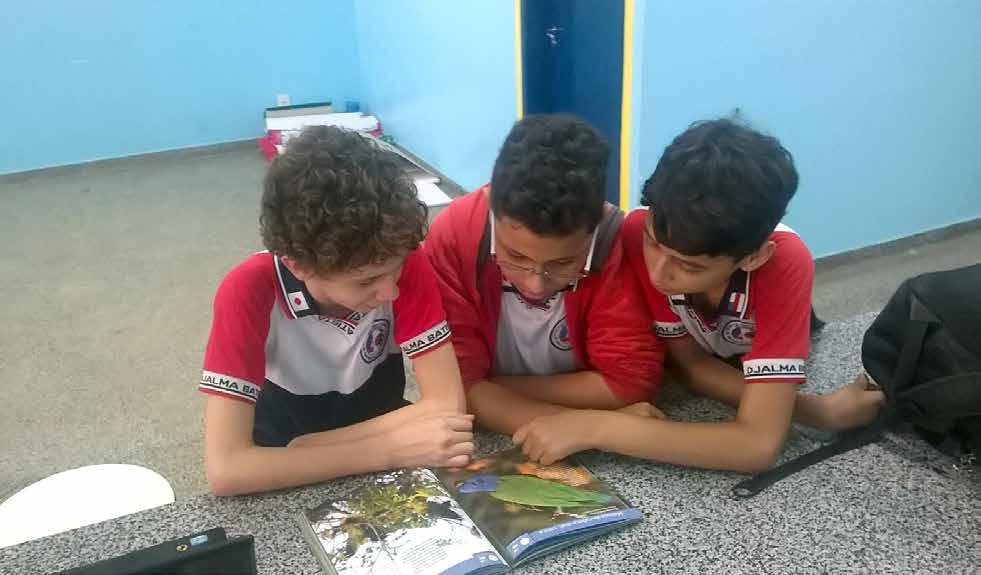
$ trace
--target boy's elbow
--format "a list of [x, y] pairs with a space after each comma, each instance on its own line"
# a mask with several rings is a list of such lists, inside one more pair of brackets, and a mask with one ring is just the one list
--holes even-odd
[[758, 454], [753, 454], [748, 457], [738, 465], [736, 471], [749, 474], [756, 474], [770, 469], [776, 461], [778, 457], [778, 453], [760, 453]]
[[781, 455], [783, 446], [781, 442], [777, 442], [769, 440], [760, 441], [757, 437], [748, 448], [743, 451], [744, 456], [735, 470], [744, 473], [753, 474], [765, 471], [771, 468], [776, 462]]
[[206, 461], [206, 477], [209, 489], [213, 495], [220, 497], [238, 495], [245, 493], [242, 489], [240, 483], [237, 479], [232, 471], [233, 467], [226, 460], [216, 460], [213, 458]]
[[641, 379], [624, 377], [615, 378], [608, 373], [595, 372], [605, 391], [595, 402], [594, 409], [616, 410], [643, 401], [653, 401], [649, 386], [639, 387], [631, 382]]
[[207, 480], [210, 492], [214, 495], [219, 497], [235, 495], [238, 494], [233, 482], [225, 475], [210, 471], [207, 474]]

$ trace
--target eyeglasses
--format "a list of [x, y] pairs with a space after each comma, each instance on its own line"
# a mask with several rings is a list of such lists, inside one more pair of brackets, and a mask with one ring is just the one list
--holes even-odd
[[592, 234], [584, 265], [580, 266], [572, 264], [556, 265], [543, 264], [540, 271], [537, 266], [525, 266], [500, 258], [497, 254], [496, 246], [497, 242], [495, 220], [493, 212], [489, 210], [488, 215], [490, 234], [490, 255], [493, 261], [502, 269], [514, 274], [531, 275], [541, 275], [544, 279], [570, 283], [589, 276], [586, 270], [590, 269], [597, 237], [595, 230]]
[[501, 269], [515, 274], [532, 275], [540, 275], [547, 279], [569, 282], [584, 278], [588, 275], [582, 268], [571, 268], [570, 263], [563, 266], [551, 266], [547, 264], [540, 267], [532, 266], [525, 266], [511, 262], [501, 258], [496, 254], [490, 255]]

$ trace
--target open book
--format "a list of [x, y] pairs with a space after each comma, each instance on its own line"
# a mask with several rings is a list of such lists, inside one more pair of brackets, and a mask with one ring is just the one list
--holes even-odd
[[349, 498], [326, 502], [301, 514], [297, 520], [326, 572], [341, 575], [369, 574], [416, 575], [492, 575], [541, 556], [641, 520], [642, 515], [581, 464], [563, 461], [546, 467], [527, 461], [519, 450], [510, 450], [475, 460], [465, 468], [445, 470], [410, 469], [386, 473]]

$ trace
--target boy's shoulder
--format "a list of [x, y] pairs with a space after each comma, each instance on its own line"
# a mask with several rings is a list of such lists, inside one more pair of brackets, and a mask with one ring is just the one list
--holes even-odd
[[485, 221], [489, 207], [489, 197], [490, 185], [486, 184], [473, 191], [451, 201], [433, 220], [432, 227], [459, 222], [464, 222], [468, 225], [477, 219]]
[[448, 250], [452, 251], [473, 252], [476, 258], [476, 248], [481, 241], [488, 223], [489, 203], [489, 185], [485, 185], [461, 197], [455, 199], [432, 219], [424, 245], [425, 250], [432, 256], [439, 252]]
[[221, 284], [231, 284], [235, 286], [244, 286], [255, 287], [267, 283], [276, 276], [274, 255], [267, 251], [262, 251], [250, 255], [228, 271]]
[[645, 224], [645, 219], [650, 211], [646, 208], [637, 208], [627, 213], [624, 219], [622, 227], [622, 233], [625, 238], [632, 239], [640, 237], [643, 233], [643, 228]]
[[279, 282], [274, 255], [268, 252], [264, 251], [252, 254], [228, 271], [219, 284], [215, 299], [230, 302], [253, 302], [257, 300], [267, 301], [275, 299]]
[[781, 223], [769, 237], [769, 241], [774, 242], [775, 248], [773, 255], [754, 275], [767, 280], [780, 281], [784, 276], [799, 277], [813, 277], [814, 269], [814, 259], [807, 245], [795, 230]]
[[434, 272], [430, 261], [422, 247], [412, 250], [406, 257], [398, 281], [400, 290], [407, 288], [411, 289], [416, 287], [423, 279], [431, 277]]
[[[422, 247], [436, 270], [443, 274], [463, 274], [465, 278], [469, 273], [476, 273], [477, 268], [484, 263], [484, 256], [489, 251], [489, 184], [454, 200], [433, 219]], [[471, 283], [466, 278], [464, 283]]]
[[749, 306], [754, 314], [763, 306], [781, 308], [806, 304], [809, 310], [812, 293], [814, 270], [814, 262], [812, 254], [800, 236], [792, 229], [781, 223], [768, 239], [776, 244], [774, 253], [764, 265], [749, 274], [745, 288]]

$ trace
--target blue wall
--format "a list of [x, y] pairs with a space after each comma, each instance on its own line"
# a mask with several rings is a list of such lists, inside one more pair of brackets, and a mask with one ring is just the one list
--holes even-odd
[[359, 94], [353, 0], [294, 0], [287, 2], [248, 0], [221, 2], [187, 0], [40, 0], [33, 2], [4, 2], [0, 22], [0, 104], [4, 119], [4, 135], [0, 142], [0, 173], [152, 151], [258, 137], [263, 131], [261, 109], [275, 104], [275, 94], [288, 93], [295, 103], [328, 98], [340, 103]]
[[464, 187], [473, 188], [489, 181], [497, 151], [516, 117], [514, 46], [514, 6], [511, 0], [364, 0], [355, 3], [362, 97], [367, 109], [380, 117], [386, 130], [402, 144]]
[[633, 205], [637, 204], [639, 187], [653, 169], [664, 147], [693, 120], [723, 115], [739, 106], [750, 123], [779, 137], [796, 158], [802, 184], [785, 221], [800, 231], [817, 256], [877, 243], [981, 216], [981, 7], [976, 0], [783, 1], [743, 0], [739, 2], [646, 0], [635, 38], [635, 52], [642, 51], [635, 91], [635, 139], [637, 162], [632, 183]]

